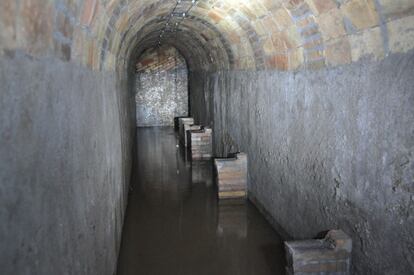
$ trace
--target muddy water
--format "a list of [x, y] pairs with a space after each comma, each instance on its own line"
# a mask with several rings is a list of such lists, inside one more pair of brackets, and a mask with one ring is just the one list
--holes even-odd
[[137, 159], [128, 204], [118, 265], [118, 275], [134, 274], [153, 275], [179, 275], [252, 274], [284, 274], [283, 244], [280, 238], [254, 206], [249, 203], [230, 202], [224, 203], [218, 202], [213, 177], [212, 162], [192, 162], [186, 159], [182, 146], [177, 147], [178, 141], [172, 128], [139, 128], [137, 138], [138, 146]]

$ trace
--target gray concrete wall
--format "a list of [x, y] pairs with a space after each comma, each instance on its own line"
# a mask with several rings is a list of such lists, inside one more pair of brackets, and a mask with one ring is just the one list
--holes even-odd
[[146, 49], [139, 57], [136, 66], [136, 114], [138, 127], [159, 126], [174, 126], [174, 117], [180, 117], [187, 116], [189, 112], [188, 85], [188, 73], [186, 61], [176, 48], [168, 45], [163, 45], [160, 47]]
[[0, 274], [114, 274], [115, 270], [130, 172], [135, 119], [133, 94], [126, 93], [127, 79], [113, 73], [92, 71], [86, 68], [52, 58], [32, 58], [18, 52], [8, 52], [8, 56], [0, 56], [0, 141]]
[[[354, 245], [353, 260], [355, 274], [414, 274], [414, 53], [404, 55], [392, 55], [381, 61], [364, 60], [354, 64], [315, 71], [285, 72], [268, 71], [250, 72], [235, 71], [199, 76], [203, 87], [214, 87], [214, 117], [215, 151], [220, 157], [230, 151], [242, 150], [249, 154], [249, 192], [253, 200], [257, 200], [278, 224], [295, 239], [315, 237], [318, 232], [339, 227], [352, 236]], [[205, 96], [209, 95], [210, 91], [204, 91]], [[197, 119], [202, 114], [194, 114]], [[191, 110], [198, 109], [196, 104]]]
[[153, 126], [174, 126], [174, 117], [187, 116], [188, 114], [188, 76], [186, 68], [179, 68], [166, 71], [151, 73], [137, 73], [136, 93], [137, 127]]
[[195, 71], [189, 71], [189, 92], [190, 114], [194, 119], [196, 123], [201, 125], [208, 126], [213, 125], [214, 121], [214, 104], [213, 95], [214, 87], [210, 86], [215, 82], [209, 81], [208, 76], [205, 72]]

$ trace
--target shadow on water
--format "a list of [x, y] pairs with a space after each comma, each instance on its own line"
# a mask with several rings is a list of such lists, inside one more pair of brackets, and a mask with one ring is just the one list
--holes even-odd
[[118, 275], [135, 274], [155, 275], [172, 274], [190, 275], [206, 274], [210, 275], [219, 274], [284, 274], [284, 257], [282, 240], [250, 202], [218, 201], [216, 188], [214, 182], [212, 161], [203, 161], [191, 162], [181, 146], [177, 147], [178, 142], [173, 128], [139, 128], [137, 134], [137, 159], [128, 203], [118, 264]]

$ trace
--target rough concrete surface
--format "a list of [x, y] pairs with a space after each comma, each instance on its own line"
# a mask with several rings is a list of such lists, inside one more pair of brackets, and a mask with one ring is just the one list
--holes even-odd
[[133, 94], [119, 93], [120, 85], [125, 85], [126, 81], [117, 78], [113, 73], [93, 72], [82, 67], [50, 58], [37, 59], [12, 52], [0, 59], [0, 133], [1, 137], [0, 160], [0, 274], [114, 274], [126, 201], [127, 187], [131, 162], [133, 134], [131, 124], [133, 117]]
[[148, 126], [174, 126], [174, 117], [187, 116], [188, 114], [188, 89], [187, 70], [181, 68], [177, 70], [172, 70], [154, 73], [141, 73], [137, 74], [136, 97], [137, 123], [137, 127]]
[[187, 116], [189, 111], [188, 108], [189, 103], [188, 96], [188, 73], [186, 61], [182, 55], [174, 47], [167, 45], [159, 47], [147, 49], [138, 59], [136, 67], [136, 99], [137, 127], [154, 126], [173, 126], [175, 117]]
[[[381, 61], [363, 60], [353, 64], [314, 71], [286, 72], [267, 71], [249, 72], [237, 71], [198, 75], [199, 88], [197, 97], [214, 99], [214, 115], [206, 120], [214, 118], [215, 151], [218, 156], [225, 156], [228, 152], [243, 151], [249, 155], [249, 192], [294, 239], [312, 238], [322, 231], [339, 227], [352, 237], [354, 243], [353, 270], [354, 274], [414, 274], [414, 83], [414, 53], [405, 54], [394, 54]], [[205, 115], [193, 112], [196, 121], [203, 119]], [[198, 106], [193, 100], [192, 110], [198, 110]], [[209, 91], [208, 87], [213, 87], [214, 95]]]

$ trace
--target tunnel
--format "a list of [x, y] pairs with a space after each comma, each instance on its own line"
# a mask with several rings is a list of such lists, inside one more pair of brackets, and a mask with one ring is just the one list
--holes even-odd
[[[0, 6], [0, 274], [127, 274], [128, 263], [136, 274], [284, 274], [284, 241], [313, 239], [326, 230], [341, 229], [352, 239], [351, 274], [414, 274], [414, 2], [409, 0], [16, 0], [1, 0]], [[191, 116], [197, 124], [212, 127], [213, 157], [224, 158], [235, 152], [245, 152], [248, 157], [248, 202], [241, 214], [242, 222], [230, 228], [237, 236], [228, 237], [220, 206], [214, 196], [214, 177], [211, 166], [185, 160], [172, 128], [173, 117]], [[153, 68], [143, 61], [146, 56], [158, 56], [165, 50], [174, 56], [170, 74], [155, 78]], [[176, 235], [199, 241], [199, 249], [174, 239]], [[159, 202], [160, 196], [171, 216], [146, 201]], [[177, 204], [186, 220], [178, 224]], [[163, 228], [154, 228], [144, 222], [156, 220]], [[144, 234], [155, 234], [153, 248]], [[155, 98], [157, 86], [168, 95]], [[162, 181], [163, 190], [151, 183]], [[152, 262], [158, 269], [144, 269]], [[137, 243], [128, 241], [136, 235]]]

